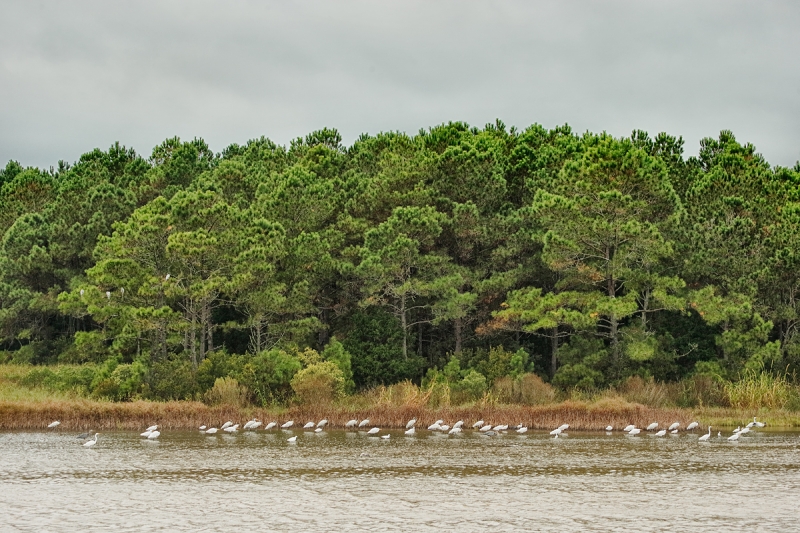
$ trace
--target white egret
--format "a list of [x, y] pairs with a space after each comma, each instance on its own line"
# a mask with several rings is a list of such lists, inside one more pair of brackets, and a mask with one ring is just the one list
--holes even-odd
[[120, 288], [120, 292], [123, 297], [124, 295], [125, 290], [124, 288]]
[[170, 274], [168, 274], [170, 273], [166, 274], [165, 278], [165, 282], [166, 281], [170, 279]]
[[213, 434], [217, 433], [218, 429], [218, 428], [213, 427], [208, 429], [204, 432], [207, 434]]
[[609, 432], [613, 430], [613, 426], [609, 425], [610, 426], [606, 426], [605, 431]]
[[427, 429], [430, 431], [435, 431], [441, 429], [441, 425], [440, 427], [439, 423], [434, 423], [434, 424], [429, 425]]
[[741, 431], [741, 427], [740, 426], [736, 426], [738, 427], [734, 430], [733, 429], [733, 433], [737, 433], [737, 434]]
[[390, 434], [385, 434], [387, 435], [382, 435], [381, 438], [384, 439], [388, 439], [390, 438]]
[[290, 420], [281, 425], [282, 430], [283, 429], [287, 429], [291, 427], [294, 423], [294, 421], [292, 420]]
[[551, 435], [556, 435], [556, 436], [560, 435], [563, 431], [560, 427], [555, 429], [550, 432]]
[[158, 429], [158, 425], [151, 425], [144, 431], [150, 431], [150, 432], [154, 431]]
[[628, 424], [623, 430], [624, 432], [628, 432], [635, 428], [635, 425], [631, 424]]
[[439, 430], [443, 432], [447, 432], [450, 428], [450, 426], [448, 425], [441, 425], [439, 428]]
[[319, 433], [323, 431], [323, 428], [322, 427], [318, 427], [314, 429], [315, 433]]
[[80, 291], [80, 296], [83, 297], [85, 292], [84, 288], [83, 290], [82, 288]]
[[55, 428], [60, 425], [60, 421], [57, 420], [52, 422], [46, 427], [50, 429], [51, 429]]
[[562, 425], [558, 427], [563, 431], [567, 430], [570, 426], [569, 424], [562, 424]]
[[698, 427], [699, 425], [699, 423], [695, 421], [689, 424], [686, 429], [689, 431], [691, 431]]
[[758, 421], [757, 422], [756, 417], [754, 417], [753, 420], [755, 426], [761, 428], [765, 427], [766, 424]]
[[233, 425], [223, 429], [224, 431], [229, 433], [233, 433], [238, 431], [239, 424], [235, 424]]
[[110, 291], [106, 291], [107, 300], [108, 298], [109, 300], [111, 296], [111, 292]]
[[457, 434], [462, 432], [462, 431], [461, 427], [452, 427], [448, 432], [448, 434]]
[[231, 421], [227, 421], [222, 425], [220, 429], [224, 430], [229, 427], [233, 425], [233, 422]]
[[370, 422], [370, 420], [368, 418], [363, 420], [358, 424], [358, 428], [362, 428], [369, 424]]
[[493, 428], [494, 431], [504, 431], [508, 429], [508, 424], [504, 424], [502, 425], [498, 425]]
[[251, 430], [255, 430], [262, 425], [262, 422], [257, 420], [253, 422], [252, 422], [250, 426], [250, 428]]
[[317, 428], [323, 428], [328, 424], [328, 420], [327, 419], [323, 419], [316, 424]]
[[97, 442], [98, 437], [99, 433], [95, 433], [94, 438], [93, 440], [88, 440], [87, 442], [83, 443], [83, 446], [88, 448], [94, 446]]
[[748, 427], [744, 427], [746, 428], [742, 428], [739, 432], [740, 435], [746, 434], [750, 432], [752, 430]]
[[245, 424], [243, 427], [244, 430], [248, 430], [256, 419], [253, 419], [249, 421], [245, 423]]
[[145, 432], [141, 433], [140, 434], [141, 437], [149, 437], [150, 435], [154, 430], [146, 430]]
[[740, 435], [739, 433], [735, 433], [733, 434], [726, 439], [729, 441], [736, 441], [739, 439]]
[[481, 432], [487, 432], [491, 430], [492, 428], [492, 426], [488, 424], [483, 426], [478, 430]]
[[295, 443], [297, 439], [297, 436], [294, 436], [287, 439], [287, 442], [291, 443]]
[[669, 426], [668, 430], [671, 431], [675, 430], [679, 428], [680, 424], [679, 422], [675, 422]]
[[745, 427], [748, 428], [752, 428], [755, 424], [754, 420], [753, 422], [749, 422]]
[[411, 427], [411, 428], [405, 431], [405, 435], [412, 436], [415, 434], [415, 427]]
[[677, 429], [675, 429], [669, 432], [672, 434], [678, 434], [679, 430]]
[[405, 429], [409, 429], [415, 426], [417, 420], [416, 418], [412, 418], [412, 419], [408, 421], [405, 427], [407, 428]]
[[636, 428], [635, 427], [629, 431], [628, 434], [629, 435], [636, 435], [640, 433], [642, 429]]
[[661, 429], [663, 430], [660, 430], [656, 433], [653, 435], [656, 437], [664, 437], [667, 431], [666, 429]]
[[368, 435], [372, 435], [377, 434], [380, 430], [381, 429], [377, 427], [373, 427], [368, 431], [367, 432]]
[[147, 438], [152, 440], [153, 439], [157, 439], [160, 435], [161, 434], [160, 431], [156, 430], [154, 430], [149, 434]]
[[270, 430], [277, 426], [277, 422], [274, 422], [274, 421], [267, 424], [264, 429], [266, 430]]
[[523, 434], [527, 432], [528, 430], [528, 428], [524, 426], [516, 430], [517, 433], [519, 434]]
[[315, 423], [313, 422], [307, 422], [303, 427], [303, 429], [309, 429], [315, 427]]
[[709, 426], [708, 429], [708, 433], [703, 435], [698, 438], [698, 441], [706, 441], [710, 438], [711, 434], [711, 426]]
[[721, 432], [718, 431], [718, 433], [717, 437], [720, 438], [722, 437]]
[[484, 421], [483, 420], [479, 420], [473, 424], [471, 428], [476, 429], [481, 427], [484, 425]]
[[355, 427], [358, 423], [358, 420], [354, 419], [350, 419], [345, 425], [345, 428], [351, 428]]
[[649, 431], [655, 430], [658, 426], [659, 425], [657, 422], [653, 422], [647, 426], [646, 430]]
[[207, 426], [205, 425], [201, 425], [199, 428], [200, 431], [203, 431], [207, 429]]
[[463, 420], [458, 420], [453, 426], [453, 428], [462, 428], [463, 424], [464, 424]]

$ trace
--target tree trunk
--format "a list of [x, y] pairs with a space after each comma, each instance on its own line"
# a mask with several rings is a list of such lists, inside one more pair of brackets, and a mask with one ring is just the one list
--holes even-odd
[[557, 326], [552, 329], [551, 348], [551, 369], [550, 373], [551, 381], [554, 376], [557, 370], [557, 354], [559, 346], [559, 339], [558, 334], [559, 330]]
[[461, 352], [462, 348], [462, 331], [463, 323], [461, 318], [456, 318], [454, 321], [455, 348], [454, 350], [456, 354], [457, 353]]
[[403, 336], [402, 349], [404, 360], [408, 360], [407, 334], [407, 327], [406, 304], [406, 297], [404, 294], [401, 298], [401, 308], [400, 312], [401, 318], [401, 324]]

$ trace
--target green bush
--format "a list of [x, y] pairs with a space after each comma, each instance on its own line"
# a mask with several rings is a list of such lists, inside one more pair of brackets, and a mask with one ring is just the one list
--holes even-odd
[[329, 360], [309, 366], [297, 372], [291, 380], [291, 386], [299, 403], [304, 404], [326, 404], [345, 396], [346, 379], [337, 364]]
[[460, 380], [450, 384], [451, 392], [451, 401], [456, 404], [460, 404], [479, 400], [483, 396], [487, 389], [487, 381], [485, 376], [473, 369], [468, 369]]
[[194, 398], [198, 392], [198, 386], [196, 376], [190, 361], [184, 358], [174, 357], [152, 363], [147, 384], [148, 388], [147, 395], [151, 398], [161, 400], [189, 400]]
[[240, 382], [247, 386], [253, 395], [255, 400], [262, 405], [266, 405], [277, 402], [284, 403], [288, 401], [292, 393], [291, 383], [296, 373], [301, 370], [302, 364], [298, 358], [285, 351], [278, 349], [272, 349], [260, 353], [250, 358], [235, 375]]
[[355, 388], [353, 377], [352, 362], [352, 355], [345, 349], [343, 344], [337, 340], [335, 336], [330, 339], [328, 344], [323, 351], [321, 355], [324, 360], [334, 362], [338, 367], [342, 373], [345, 380], [345, 392], [349, 394], [353, 392]]
[[236, 379], [230, 378], [218, 378], [215, 382], [213, 387], [204, 395], [204, 401], [211, 405], [228, 405], [238, 407], [244, 407], [249, 403], [248, 399], [250, 394], [245, 386], [240, 385]]

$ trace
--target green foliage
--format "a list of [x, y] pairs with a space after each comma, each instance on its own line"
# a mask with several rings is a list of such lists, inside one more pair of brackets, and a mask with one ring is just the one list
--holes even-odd
[[752, 145], [739, 143], [730, 131], [701, 141], [698, 157], [683, 158], [683, 140], [662, 132], [654, 137], [637, 130], [628, 138], [533, 125], [520, 132], [498, 121], [479, 129], [456, 121], [411, 134], [362, 135], [350, 148], [337, 130], [325, 128], [280, 147], [264, 137], [214, 153], [203, 140], [165, 139], [146, 159], [119, 143], [81, 155], [75, 164], [44, 171], [10, 161], [0, 171], [0, 361], [39, 365], [57, 362], [85, 364], [92, 375], [31, 374], [36, 387], [72, 390], [121, 401], [136, 398], [200, 398], [220, 384], [213, 398], [230, 393], [228, 401], [267, 404], [314, 401], [307, 383], [323, 383], [325, 402], [340, 396], [339, 373], [344, 392], [424, 378], [434, 402], [473, 402], [488, 392], [505, 402], [536, 403], [551, 393], [531, 372], [546, 369], [553, 385], [565, 389], [637, 386], [655, 401], [668, 382], [681, 384], [680, 402], [689, 405], [736, 403], [748, 395], [779, 405], [767, 395], [725, 391], [721, 380], [755, 384], [763, 375], [792, 381], [800, 369], [800, 170], [770, 166]]

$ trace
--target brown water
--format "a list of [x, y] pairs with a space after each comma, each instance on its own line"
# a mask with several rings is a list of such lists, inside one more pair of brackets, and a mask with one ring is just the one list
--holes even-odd
[[[388, 441], [356, 432], [265, 432], [210, 436], [192, 432], [166, 432], [156, 441], [148, 441], [131, 432], [102, 433], [95, 448], [83, 448], [71, 432], [0, 432], [0, 531], [77, 531], [91, 526], [95, 531], [217, 531], [239, 528], [263, 531], [392, 530], [396, 531], [457, 530], [634, 531], [702, 531], [733, 527], [768, 531], [800, 531], [800, 433], [760, 430], [732, 444], [715, 436], [707, 443], [698, 443], [696, 434], [664, 437], [572, 433], [559, 440], [540, 433], [486, 437], [471, 433], [450, 437], [420, 430], [414, 438], [395, 430]], [[299, 435], [295, 445], [285, 442], [290, 435]]]

